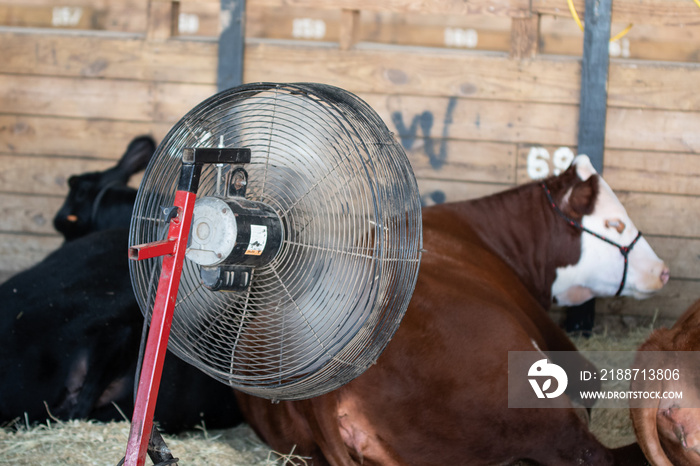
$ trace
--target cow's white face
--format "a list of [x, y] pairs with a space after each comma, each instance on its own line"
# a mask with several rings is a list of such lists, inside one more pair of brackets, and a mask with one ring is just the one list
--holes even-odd
[[[622, 282], [624, 270], [624, 258], [618, 248], [586, 232], [581, 233], [581, 258], [577, 264], [557, 269], [557, 276], [552, 288], [552, 295], [560, 305], [575, 305], [580, 304], [594, 297], [614, 296]], [[622, 246], [629, 246], [637, 236], [638, 230], [629, 217], [626, 211], [607, 183], [600, 177], [599, 182], [599, 191], [592, 214], [584, 216], [581, 223], [586, 228]], [[629, 254], [627, 277], [621, 295], [634, 297], [640, 299], [647, 297], [661, 289], [667, 283], [669, 276], [669, 269], [658, 257], [644, 238], [640, 237]], [[587, 156], [581, 154], [573, 162], [579, 177], [584, 181], [597, 173]]]

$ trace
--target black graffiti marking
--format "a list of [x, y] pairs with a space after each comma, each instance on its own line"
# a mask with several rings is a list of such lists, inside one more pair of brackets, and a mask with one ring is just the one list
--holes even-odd
[[450, 97], [448, 101], [444, 122], [441, 141], [439, 150], [436, 154], [435, 148], [435, 144], [431, 133], [434, 121], [433, 112], [425, 111], [418, 115], [414, 116], [408, 129], [405, 127], [402, 115], [399, 111], [392, 113], [392, 121], [396, 127], [402, 144], [406, 150], [410, 150], [415, 142], [418, 127], [419, 125], [423, 133], [424, 149], [432, 168], [438, 170], [444, 165], [447, 159], [447, 141], [449, 134], [449, 127], [453, 121], [452, 117], [457, 101], [456, 97]]
[[443, 191], [439, 190], [435, 190], [428, 193], [422, 196], [421, 197], [421, 206], [424, 207], [431, 205], [444, 203], [446, 200], [446, 195]]

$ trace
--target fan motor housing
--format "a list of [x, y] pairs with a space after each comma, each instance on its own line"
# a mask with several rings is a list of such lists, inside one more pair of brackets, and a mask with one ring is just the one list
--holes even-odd
[[239, 197], [225, 198], [207, 196], [197, 200], [194, 207], [192, 224], [186, 258], [201, 266], [200, 276], [204, 285], [213, 290], [238, 291], [247, 288], [253, 268], [269, 264], [277, 254], [283, 241], [283, 228], [281, 220], [273, 208], [266, 204]]

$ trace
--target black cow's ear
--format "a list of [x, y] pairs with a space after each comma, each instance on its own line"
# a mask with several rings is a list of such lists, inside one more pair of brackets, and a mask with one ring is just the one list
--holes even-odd
[[596, 174], [590, 177], [585, 181], [579, 181], [573, 186], [566, 206], [566, 210], [570, 210], [569, 215], [576, 217], [580, 217], [591, 214], [593, 212], [599, 189], [599, 178]]
[[133, 174], [145, 169], [156, 149], [156, 144], [152, 137], [148, 136], [140, 136], [131, 141], [125, 152], [119, 162], [116, 168], [126, 180]]

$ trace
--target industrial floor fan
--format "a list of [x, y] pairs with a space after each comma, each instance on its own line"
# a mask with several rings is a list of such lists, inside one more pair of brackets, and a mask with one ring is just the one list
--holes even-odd
[[312, 397], [331, 391], [358, 376], [374, 362], [395, 332], [405, 312], [415, 286], [421, 256], [422, 236], [420, 201], [416, 181], [404, 151], [376, 113], [361, 98], [336, 87], [310, 83], [285, 84], [259, 83], [232, 88], [207, 99], [184, 116], [162, 141], [146, 171], [133, 211], [129, 241], [130, 271], [135, 294], [150, 327], [143, 358], [125, 464], [144, 464], [166, 348], [216, 379], [246, 393], [275, 400], [292, 400]]

